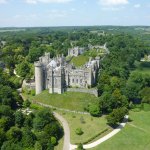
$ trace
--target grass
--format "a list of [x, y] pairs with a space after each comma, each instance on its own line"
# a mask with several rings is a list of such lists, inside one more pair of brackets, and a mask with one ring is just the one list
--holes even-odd
[[134, 112], [130, 111], [130, 117], [132, 121], [128, 123], [127, 124], [125, 128], [120, 132], [116, 135], [107, 141], [103, 143], [95, 148], [90, 149], [92, 150], [149, 150], [150, 148], [150, 121], [149, 117], [150, 115], [150, 111], [148, 112], [142, 111], [138, 112]]
[[88, 56], [80, 55], [77, 57], [73, 57], [71, 61], [71, 63], [72, 63], [77, 67], [79, 67], [83, 65], [87, 62], [88, 62], [89, 58]]
[[57, 144], [54, 148], [54, 150], [62, 150], [63, 148], [63, 146], [64, 138], [62, 138], [58, 141], [58, 146]]
[[[99, 133], [107, 129], [110, 129], [110, 127], [106, 124], [107, 120], [106, 121], [105, 116], [99, 118], [90, 116], [91, 115], [85, 115], [72, 113], [68, 112], [66, 113], [58, 111], [57, 112], [65, 118], [68, 122], [70, 128], [71, 136], [71, 143], [73, 144], [80, 143], [84, 143], [86, 142], [93, 137]], [[81, 135], [77, 135], [75, 132], [75, 131], [77, 128], [81, 128], [84, 133]]]
[[105, 55], [105, 50], [103, 49], [97, 49], [99, 50], [95, 49], [91, 49], [93, 50], [86, 51], [84, 54], [77, 56], [79, 57], [73, 57], [71, 61], [71, 63], [72, 63], [77, 67], [83, 66], [86, 62], [88, 62], [90, 57], [94, 57], [93, 58], [97, 56], [101, 56]]
[[[112, 129], [107, 125], [106, 121], [105, 116], [99, 118], [90, 116], [91, 115], [79, 114], [73, 113], [60, 111], [56, 109], [55, 111], [64, 117], [67, 121], [69, 125], [71, 133], [71, 143], [75, 144], [76, 143], [89, 143], [86, 141], [95, 141], [91, 139], [94, 137], [96, 138], [93, 139], [95, 139], [99, 138], [105, 135], [106, 133], [111, 131]], [[56, 146], [54, 150], [60, 150], [63, 146], [63, 137], [59, 142], [57, 146]], [[84, 134], [80, 136], [75, 133], [75, 130], [78, 128], [82, 128]], [[30, 108], [35, 109], [37, 110], [42, 108], [43, 107], [32, 103], [30, 107]], [[106, 131], [105, 132], [99, 135], [98, 134], [102, 132], [104, 131]], [[98, 135], [98, 137], [97, 137], [94, 136]], [[106, 130], [107, 128], [107, 132]]]
[[50, 94], [49, 95], [48, 90], [46, 90], [41, 93], [41, 94], [34, 96], [23, 94], [23, 96], [27, 99], [34, 100], [42, 103], [51, 105], [56, 107], [61, 108], [72, 110], [80, 111], [84, 111], [84, 108], [88, 106], [88, 104], [93, 103], [93, 102], [96, 103], [98, 99], [98, 98], [93, 95], [85, 93], [73, 92], [66, 92], [62, 94]]
[[83, 55], [90, 57], [94, 57], [93, 58], [97, 56], [101, 56], [105, 55], [106, 51], [103, 49], [92, 49], [90, 50], [85, 52]]

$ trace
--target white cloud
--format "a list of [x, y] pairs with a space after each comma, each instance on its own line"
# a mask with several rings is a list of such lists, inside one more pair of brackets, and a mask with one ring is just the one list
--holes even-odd
[[135, 4], [134, 7], [136, 8], [140, 8], [142, 6], [139, 4]]
[[27, 3], [32, 4], [36, 4], [40, 2], [41, 3], [66, 3], [71, 1], [73, 0], [26, 0]]
[[7, 2], [7, 0], [0, 0], [0, 4], [8, 3]]
[[105, 11], [119, 11], [125, 8], [123, 7], [102, 7], [102, 10]]
[[99, 2], [98, 0], [99, 4], [106, 6], [111, 6], [124, 5], [129, 3], [129, 1], [127, 0], [99, 0]]

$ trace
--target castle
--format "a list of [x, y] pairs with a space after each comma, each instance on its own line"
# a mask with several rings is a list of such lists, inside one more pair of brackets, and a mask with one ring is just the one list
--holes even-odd
[[[100, 65], [100, 57], [97, 57], [93, 59], [91, 57], [89, 60], [85, 65], [79, 68], [76, 68], [73, 64], [69, 63], [63, 55], [62, 56], [58, 56], [54, 58], [51, 59], [50, 57], [50, 53], [44, 53], [46, 54], [38, 59], [40, 60], [34, 63], [35, 67], [35, 76], [36, 94], [38, 94], [42, 92], [43, 90], [48, 89], [49, 89], [49, 93], [56, 93], [60, 94], [64, 92], [67, 88], [74, 87], [82, 88], [86, 88], [90, 87], [96, 83], [96, 81]], [[68, 55], [73, 56], [77, 56], [81, 54], [84, 50], [85, 49], [76, 48], [75, 49], [71, 49], [68, 51]]]

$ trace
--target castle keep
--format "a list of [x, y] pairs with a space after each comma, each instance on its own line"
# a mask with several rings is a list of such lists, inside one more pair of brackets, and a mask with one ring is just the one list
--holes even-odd
[[73, 87], [86, 88], [90, 87], [96, 83], [96, 81], [99, 69], [100, 61], [100, 57], [96, 57], [95, 59], [90, 58], [88, 62], [83, 66], [79, 68], [77, 68], [72, 64], [71, 64], [65, 60], [67, 59], [62, 55], [63, 56], [58, 56], [54, 58], [51, 59], [50, 57], [50, 53], [44, 53], [46, 54], [38, 59], [40, 60], [34, 63], [35, 67], [35, 78], [36, 90], [36, 94], [38, 94], [42, 92], [43, 90], [48, 89], [49, 89], [49, 93], [56, 93], [60, 94], [64, 92], [68, 88]]

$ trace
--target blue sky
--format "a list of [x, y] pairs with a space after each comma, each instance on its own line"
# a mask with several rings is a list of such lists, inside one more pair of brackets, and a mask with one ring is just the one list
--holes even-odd
[[87, 25], [150, 25], [150, 0], [0, 0], [0, 27], [20, 27], [43, 26], [66, 26]]

